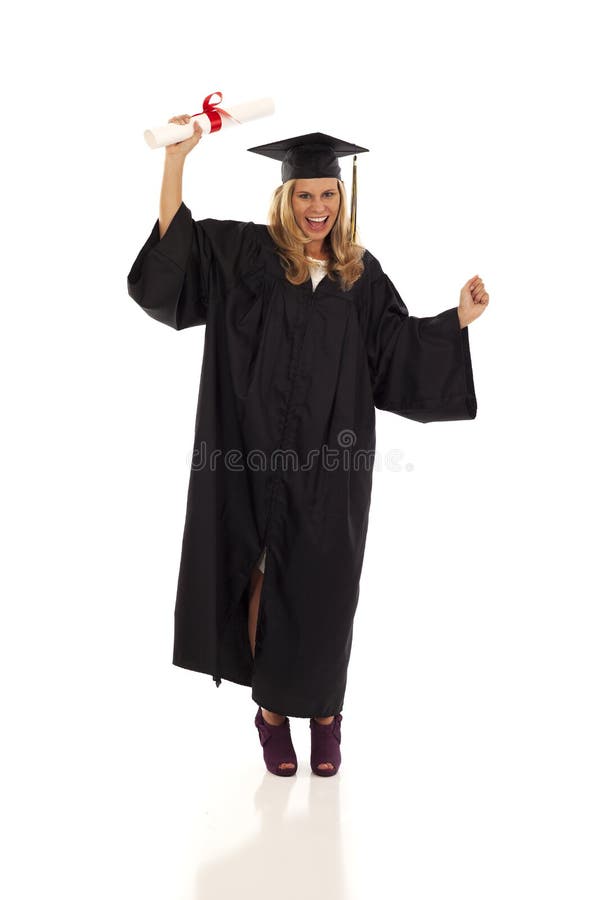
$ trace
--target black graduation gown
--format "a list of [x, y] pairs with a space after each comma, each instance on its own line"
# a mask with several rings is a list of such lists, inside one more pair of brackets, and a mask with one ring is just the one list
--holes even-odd
[[[288, 282], [266, 225], [208, 218], [196, 222], [183, 202], [161, 240], [157, 221], [128, 274], [128, 293], [150, 317], [177, 329], [206, 324], [194, 443], [174, 618], [174, 665], [212, 675], [218, 687], [222, 679], [252, 687], [252, 700], [271, 711], [295, 717], [328, 716], [342, 711], [368, 524], [375, 446], [375, 407], [422, 423], [475, 418], [476, 405], [467, 328], [461, 329], [456, 306], [432, 317], [410, 317], [398, 292], [373, 255], [365, 250], [363, 275], [347, 293], [326, 275], [313, 291], [311, 279], [296, 287]], [[249, 577], [265, 545], [267, 552], [253, 660], [248, 633]]]

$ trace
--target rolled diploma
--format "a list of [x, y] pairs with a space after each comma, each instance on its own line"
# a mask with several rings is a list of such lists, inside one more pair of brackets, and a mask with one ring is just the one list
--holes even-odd
[[[170, 145], [185, 140], [194, 134], [193, 123], [197, 119], [204, 134], [211, 133], [211, 123], [209, 117], [203, 113], [191, 117], [189, 122], [185, 124], [170, 123], [145, 130], [144, 137], [148, 145], [153, 149]], [[243, 103], [230, 107], [224, 107], [238, 122], [233, 121], [225, 115], [221, 115], [222, 128], [231, 125], [242, 124], [274, 113], [274, 100], [269, 97]], [[216, 105], [215, 110], [220, 113], [220, 108]]]

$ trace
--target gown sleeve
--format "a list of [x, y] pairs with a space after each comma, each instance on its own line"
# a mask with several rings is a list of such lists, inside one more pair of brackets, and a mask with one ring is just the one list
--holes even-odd
[[218, 293], [242, 269], [249, 252], [247, 223], [230, 220], [207, 219], [194, 221], [188, 207], [182, 202], [163, 237], [159, 238], [159, 223], [157, 219], [149, 236], [139, 252], [127, 277], [128, 294], [151, 317], [178, 330], [206, 323], [210, 298]]
[[367, 344], [367, 350], [371, 374], [374, 403], [376, 407], [422, 423], [470, 419], [475, 418], [477, 409], [467, 327], [461, 328], [457, 307], [450, 308], [434, 316], [426, 317], [411, 316], [398, 292], [387, 275], [380, 270], [380, 274], [371, 284]]

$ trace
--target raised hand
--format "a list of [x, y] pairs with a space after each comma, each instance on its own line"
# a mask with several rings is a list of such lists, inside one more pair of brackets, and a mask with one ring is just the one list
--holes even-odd
[[[202, 137], [202, 130], [196, 118], [193, 122], [194, 133], [190, 138], [183, 140], [165, 147], [165, 153], [167, 158], [179, 158], [184, 159], [191, 150], [198, 144]], [[190, 121], [191, 116], [187, 114], [176, 116], [169, 119], [169, 123], [186, 124]]]
[[489, 294], [485, 291], [485, 287], [483, 282], [477, 274], [467, 282], [461, 290], [458, 311], [461, 327], [467, 326], [482, 314], [487, 306], [489, 301]]

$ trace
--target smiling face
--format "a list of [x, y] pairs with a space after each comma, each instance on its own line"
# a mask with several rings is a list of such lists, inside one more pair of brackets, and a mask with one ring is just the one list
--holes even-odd
[[309, 254], [320, 251], [323, 240], [334, 226], [340, 207], [340, 195], [336, 178], [316, 178], [314, 179], [298, 179], [295, 184], [292, 199], [292, 206], [296, 222], [306, 236], [314, 238], [314, 243], [307, 245], [306, 250]]

